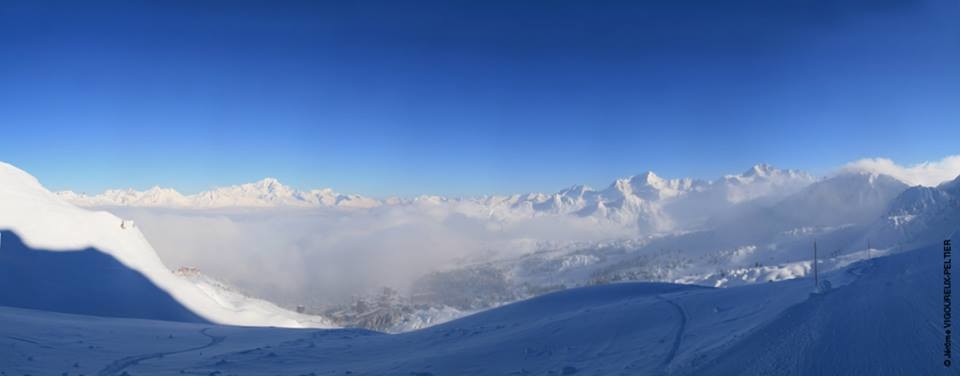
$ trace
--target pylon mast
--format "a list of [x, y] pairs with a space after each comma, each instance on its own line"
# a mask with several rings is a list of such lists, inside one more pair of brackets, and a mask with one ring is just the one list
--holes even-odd
[[817, 245], [815, 240], [814, 243], [814, 261], [813, 268], [815, 280], [815, 287], [818, 292], [819, 290], [818, 266], [817, 248]]

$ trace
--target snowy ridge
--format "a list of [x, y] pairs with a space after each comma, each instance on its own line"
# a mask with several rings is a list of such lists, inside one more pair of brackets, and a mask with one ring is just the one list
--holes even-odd
[[604, 221], [637, 228], [643, 232], [666, 232], [689, 228], [704, 218], [689, 220], [691, 210], [704, 217], [737, 204], [763, 198], [773, 200], [799, 190], [816, 180], [808, 174], [794, 170], [781, 170], [765, 164], [759, 164], [738, 175], [728, 175], [713, 181], [686, 178], [672, 179], [663, 178], [652, 172], [617, 179], [606, 188], [599, 191], [584, 185], [575, 185], [552, 194], [537, 193], [465, 198], [457, 198], [429, 195], [406, 198], [393, 197], [381, 200], [357, 195], [339, 194], [330, 189], [298, 190], [282, 184], [277, 179], [267, 178], [257, 182], [213, 189], [193, 195], [183, 195], [172, 189], [155, 187], [144, 191], [126, 190], [109, 190], [96, 196], [67, 191], [57, 192], [58, 196], [76, 205], [92, 207], [129, 206], [181, 208], [280, 207], [368, 208], [402, 205], [426, 207], [440, 205], [455, 207], [466, 214], [499, 218], [504, 220], [546, 215], [567, 215]]
[[184, 273], [178, 269], [176, 275], [189, 281], [221, 306], [233, 311], [248, 312], [252, 315], [265, 317], [278, 316], [291, 319], [297, 323], [294, 327], [305, 327], [328, 328], [337, 327], [333, 322], [324, 316], [301, 314], [284, 309], [268, 301], [252, 297], [242, 292], [237, 290], [223, 282], [198, 272]]
[[156, 187], [143, 191], [138, 191], [131, 189], [109, 190], [97, 195], [89, 195], [68, 191], [61, 191], [56, 193], [60, 198], [80, 206], [131, 206], [154, 207], [189, 208], [258, 207], [285, 206], [325, 206], [351, 208], [365, 208], [379, 205], [381, 201], [357, 195], [346, 195], [337, 193], [329, 189], [318, 189], [306, 191], [300, 191], [284, 185], [274, 178], [265, 178], [257, 182], [218, 188], [192, 195], [184, 195], [173, 189]]
[[953, 236], [960, 228], [960, 176], [957, 179], [943, 183], [936, 187], [929, 187], [917, 186], [908, 188], [891, 202], [882, 218], [876, 221], [867, 237], [888, 242], [895, 242], [901, 247], [905, 244], [922, 244], [933, 239], [940, 239]]
[[759, 164], [738, 175], [728, 175], [724, 177], [721, 190], [729, 202], [736, 203], [744, 202], [770, 195], [776, 192], [780, 192], [776, 196], [781, 196], [797, 191], [815, 180], [812, 176], [802, 171], [790, 169], [782, 170], [767, 164]]
[[[294, 327], [330, 326], [315, 318], [306, 318], [254, 299], [224, 299], [222, 294], [174, 275], [162, 262], [137, 228], [123, 226], [120, 218], [104, 211], [91, 211], [75, 207], [43, 188], [35, 178], [11, 165], [0, 162], [0, 230], [8, 231], [22, 239], [24, 245], [33, 249], [42, 249], [54, 253], [85, 249], [93, 249], [112, 258], [133, 272], [138, 273], [185, 308], [205, 319], [216, 323], [242, 325]], [[17, 265], [20, 271], [43, 275], [46, 265], [38, 264]], [[0, 244], [7, 254], [14, 254], [12, 239], [0, 239]], [[104, 315], [111, 315], [109, 303], [101, 308]], [[92, 269], [89, 273], [105, 273]], [[47, 292], [55, 296], [57, 290]], [[17, 286], [4, 286], [9, 289]], [[97, 286], [104, 289], [110, 286]]]

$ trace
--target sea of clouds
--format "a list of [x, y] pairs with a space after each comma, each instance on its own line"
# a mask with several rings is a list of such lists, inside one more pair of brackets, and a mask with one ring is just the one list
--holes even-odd
[[290, 305], [303, 303], [338, 304], [348, 301], [354, 295], [367, 293], [385, 286], [404, 291], [420, 276], [467, 260], [505, 257], [535, 250], [543, 242], [589, 241], [631, 236], [629, 229], [601, 224], [591, 219], [571, 216], [540, 216], [503, 220], [461, 212], [453, 204], [387, 206], [373, 209], [348, 210], [332, 208], [312, 208], [209, 209], [205, 210], [117, 207], [107, 209], [125, 218], [133, 219], [168, 267], [191, 266], [254, 295]]
[[[470, 260], [507, 257], [536, 250], [545, 242], [556, 243], [606, 240], [640, 236], [636, 228], [575, 216], [525, 216], [506, 219], [460, 205], [440, 202], [383, 206], [371, 209], [303, 208], [214, 209], [187, 209], [112, 207], [107, 209], [121, 216], [135, 221], [168, 267], [191, 266], [254, 295], [290, 305], [304, 303], [339, 305], [355, 295], [367, 293], [384, 286], [403, 291], [424, 274]], [[838, 168], [834, 173], [846, 171], [866, 171], [891, 175], [908, 183], [933, 186], [955, 178], [960, 174], [960, 156], [950, 156], [937, 161], [902, 166], [886, 158], [861, 159]]]

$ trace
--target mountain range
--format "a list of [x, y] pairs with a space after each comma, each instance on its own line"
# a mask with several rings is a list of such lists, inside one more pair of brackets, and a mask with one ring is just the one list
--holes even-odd
[[397, 206], [443, 205], [470, 216], [505, 221], [542, 216], [567, 216], [634, 228], [641, 234], [668, 233], [716, 228], [719, 222], [737, 221], [742, 226], [746, 218], [763, 218], [755, 225], [791, 228], [806, 226], [839, 226], [872, 221], [891, 211], [889, 218], [895, 226], [905, 226], [907, 218], [916, 218], [918, 210], [951, 207], [960, 183], [953, 181], [937, 187], [910, 187], [904, 182], [890, 176], [867, 171], [845, 170], [822, 178], [797, 170], [780, 169], [766, 164], [756, 164], [742, 173], [726, 175], [714, 180], [683, 178], [668, 179], [649, 172], [617, 179], [600, 190], [584, 185], [574, 185], [553, 193], [534, 193], [472, 197], [431, 196], [374, 198], [355, 194], [341, 194], [329, 188], [301, 190], [290, 187], [273, 178], [268, 178], [252, 183], [216, 188], [187, 196], [171, 188], [154, 187], [143, 191], [131, 189], [113, 189], [94, 195], [65, 191], [55, 192], [58, 197], [75, 205], [89, 207], [143, 207], [189, 209], [240, 208], [323, 208], [355, 210]]
[[329, 189], [317, 189], [305, 191], [297, 190], [283, 184], [273, 178], [266, 178], [256, 182], [217, 188], [192, 195], [184, 195], [171, 188], [153, 187], [143, 191], [131, 189], [111, 189], [96, 195], [90, 195], [68, 191], [55, 192], [59, 197], [75, 204], [83, 206], [131, 206], [154, 207], [196, 208], [248, 207], [290, 206], [355, 207], [369, 207], [379, 205], [380, 201], [356, 195], [339, 194]]
[[[557, 290], [620, 281], [655, 281], [723, 287], [804, 277], [812, 268], [809, 252], [811, 242], [819, 241], [824, 250], [821, 268], [840, 268], [872, 255], [863, 245], [869, 241], [875, 254], [888, 254], [904, 248], [936, 242], [960, 229], [960, 178], [933, 187], [911, 186], [888, 175], [859, 171], [845, 171], [818, 179], [802, 172], [758, 165], [744, 172], [711, 181], [692, 179], [664, 179], [651, 172], [616, 180], [600, 191], [579, 184], [555, 193], [459, 198], [436, 196], [378, 199], [338, 194], [329, 189], [300, 191], [270, 179], [186, 196], [171, 189], [155, 188], [143, 192], [115, 189], [93, 197], [70, 192], [48, 193], [35, 179], [9, 165], [2, 165], [0, 200], [13, 215], [0, 216], [0, 227], [14, 231], [26, 244], [54, 249], [79, 248], [90, 244], [141, 272], [191, 310], [217, 323], [236, 320], [221, 313], [225, 306], [255, 311], [240, 324], [280, 321], [287, 325], [368, 325], [377, 330], [402, 331], [435, 324], [464, 314]], [[377, 210], [382, 207], [448, 206], [462, 213], [498, 220], [559, 216], [639, 227], [637, 238], [545, 247], [516, 257], [474, 261], [423, 276], [416, 281], [410, 296], [346, 309], [342, 306], [324, 310], [335, 322], [316, 315], [319, 324], [266, 303], [249, 299], [205, 278], [173, 278], [135, 228], [124, 228], [124, 222], [109, 213], [78, 210], [64, 201], [93, 206], [132, 206], [186, 208], [269, 207], [332, 208], [348, 210]], [[21, 302], [23, 295], [0, 297], [30, 308], [34, 301]], [[47, 214], [39, 217], [25, 207]]]
[[534, 252], [513, 257], [484, 259], [479, 256], [460, 265], [427, 274], [415, 280], [407, 295], [384, 302], [380, 296], [361, 296], [348, 305], [307, 306], [345, 326], [359, 326], [382, 331], [406, 331], [438, 323], [466, 313], [540, 295], [545, 292], [614, 281], [652, 281], [724, 287], [804, 277], [811, 271], [810, 246], [816, 240], [825, 251], [821, 269], [838, 268], [860, 259], [933, 242], [960, 227], [960, 178], [934, 187], [914, 186], [886, 174], [847, 169], [819, 178], [805, 172], [758, 164], [740, 173], [709, 180], [686, 178], [668, 179], [651, 172], [620, 178], [601, 189], [577, 184], [553, 193], [536, 193], [462, 198], [438, 196], [378, 199], [336, 193], [331, 189], [299, 191], [272, 179], [185, 196], [168, 189], [156, 188], [146, 191], [110, 191], [93, 197], [62, 192], [58, 195], [77, 204], [91, 206], [141, 206], [192, 209], [243, 207], [276, 208], [286, 207], [376, 211], [398, 208], [424, 213], [442, 208], [483, 221], [506, 223], [556, 217], [630, 229], [632, 237], [577, 244], [538, 245]]
[[218, 188], [191, 195], [184, 195], [171, 188], [154, 187], [143, 191], [128, 189], [113, 189], [94, 195], [65, 191], [55, 192], [59, 197], [78, 206], [97, 207], [123, 206], [198, 209], [244, 207], [284, 207], [366, 209], [384, 206], [409, 205], [455, 204], [464, 211], [506, 219], [542, 215], [565, 215], [606, 220], [621, 224], [635, 225], [645, 232], [660, 232], [686, 228], [734, 205], [755, 200], [776, 200], [799, 190], [817, 180], [810, 175], [798, 170], [782, 170], [766, 164], [757, 164], [741, 174], [723, 176], [713, 181], [687, 178], [667, 179], [650, 172], [618, 179], [600, 191], [584, 185], [575, 185], [551, 194], [533, 193], [498, 196], [470, 197], [419, 196], [411, 198], [392, 197], [379, 199], [353, 194], [342, 194], [329, 189], [298, 190], [283, 184], [271, 177], [257, 182]]

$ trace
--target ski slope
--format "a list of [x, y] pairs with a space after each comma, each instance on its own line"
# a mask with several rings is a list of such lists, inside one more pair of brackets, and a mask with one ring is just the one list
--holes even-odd
[[808, 278], [721, 289], [672, 284], [638, 283], [613, 284], [568, 290], [500, 307], [419, 331], [393, 335], [360, 330], [346, 330], [253, 328], [69, 315], [0, 307], [0, 347], [11, 350], [0, 353], [0, 370], [8, 375], [30, 374], [143, 375], [147, 374], [316, 375], [370, 374], [383, 375], [803, 375], [929, 375], [958, 374], [958, 369], [942, 366], [941, 300], [939, 251], [935, 246], [863, 261], [821, 276], [835, 287], [822, 294], [811, 294], [812, 282]]

